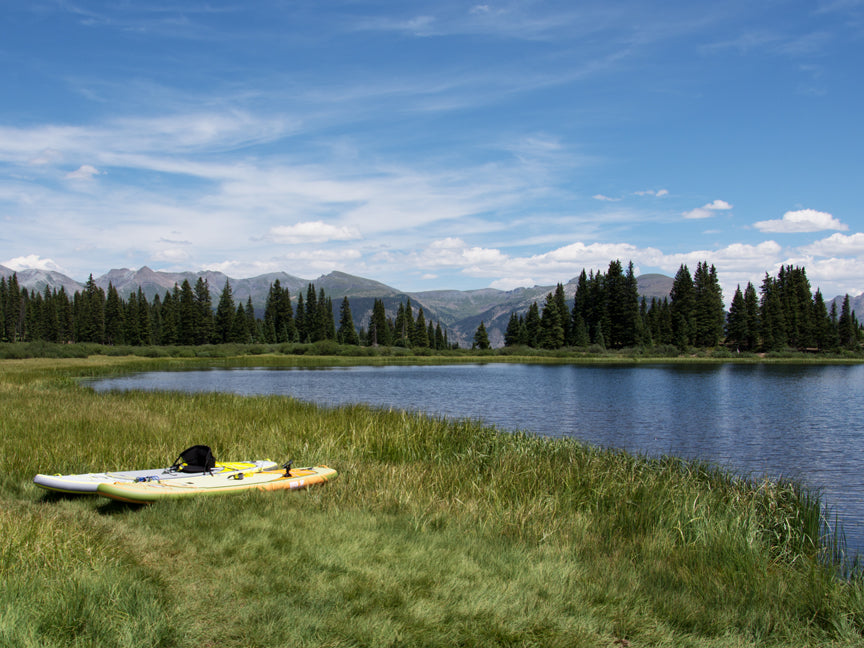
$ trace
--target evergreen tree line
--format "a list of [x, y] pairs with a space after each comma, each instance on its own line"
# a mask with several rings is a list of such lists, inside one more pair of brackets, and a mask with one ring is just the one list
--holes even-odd
[[[524, 314], [511, 313], [505, 335], [505, 346], [523, 345], [546, 349], [597, 346], [604, 348], [646, 347], [670, 344], [678, 348], [727, 346], [737, 351], [774, 351], [790, 348], [805, 350], [859, 349], [862, 338], [862, 331], [846, 294], [839, 313], [834, 302], [828, 310], [819, 289], [813, 294], [804, 268], [783, 266], [776, 277], [765, 276], [758, 294], [751, 282], [742, 290], [739, 285], [726, 313], [715, 266], [698, 262], [694, 275], [685, 264], [676, 272], [669, 298], [640, 299], [632, 262], [624, 269], [620, 261], [612, 261], [606, 273], [582, 272], [578, 279], [572, 307], [568, 307], [562, 284], [558, 284], [554, 293], [549, 293], [541, 310], [535, 301]], [[475, 336], [475, 346], [482, 342], [486, 328]]]
[[0, 277], [0, 342], [46, 341], [59, 343], [86, 342], [113, 345], [196, 345], [230, 343], [310, 343], [327, 340], [349, 345], [387, 345], [439, 349], [451, 348], [447, 334], [438, 323], [426, 322], [422, 306], [415, 316], [409, 297], [407, 304], [400, 303], [395, 320], [387, 316], [382, 300], [375, 300], [372, 322], [368, 331], [355, 328], [348, 298], [344, 298], [340, 307], [338, 326], [335, 320], [332, 299], [309, 283], [305, 296], [300, 292], [294, 304], [289, 291], [276, 280], [269, 288], [263, 319], [256, 317], [250, 297], [245, 304], [235, 302], [229, 280], [225, 284], [214, 309], [208, 282], [200, 277], [194, 285], [185, 280], [161, 297], [157, 294], [150, 303], [140, 287], [124, 301], [110, 282], [107, 291], [97, 286], [91, 274], [83, 289], [70, 297], [62, 287], [58, 290], [30, 291], [20, 286], [15, 273], [8, 279]]

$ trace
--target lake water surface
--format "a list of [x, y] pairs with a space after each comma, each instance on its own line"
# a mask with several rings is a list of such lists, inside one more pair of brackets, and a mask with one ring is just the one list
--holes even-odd
[[355, 403], [427, 412], [450, 417], [479, 419], [505, 430], [521, 430], [549, 436], [574, 437], [596, 445], [656, 456], [664, 454], [709, 461], [749, 477], [792, 477], [821, 492], [829, 508], [840, 516], [850, 551], [864, 551], [864, 365], [810, 366], [721, 364], [612, 366], [505, 364], [402, 366], [299, 369], [219, 369], [144, 373], [95, 381], [92, 386], [99, 391], [128, 390], [219, 391], [246, 395], [279, 394], [328, 406]]

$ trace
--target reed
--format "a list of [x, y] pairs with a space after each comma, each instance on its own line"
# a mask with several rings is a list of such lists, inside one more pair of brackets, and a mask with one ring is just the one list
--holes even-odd
[[[738, 478], [709, 465], [598, 449], [577, 442], [501, 432], [481, 424], [359, 406], [323, 408], [281, 397], [241, 397], [227, 394], [97, 393], [78, 385], [75, 378], [136, 368], [169, 366], [173, 360], [98, 358], [62, 360], [9, 360], [0, 362], [0, 455], [4, 460], [0, 485], [0, 646], [183, 646], [187, 645], [434, 646], [612, 646], [624, 639], [634, 646], [860, 646], [864, 629], [864, 585], [858, 575], [839, 575], [820, 500], [793, 482], [757, 482]], [[304, 492], [258, 494], [169, 502], [136, 509], [98, 498], [46, 496], [30, 483], [35, 472], [72, 472], [166, 464], [185, 446], [207, 442], [219, 458], [292, 458], [299, 464], [325, 462], [341, 471], [337, 481]]]

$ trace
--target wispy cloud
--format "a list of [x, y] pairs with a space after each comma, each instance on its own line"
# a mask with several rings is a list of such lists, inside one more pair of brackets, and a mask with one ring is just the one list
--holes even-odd
[[709, 218], [715, 215], [715, 212], [732, 210], [733, 206], [727, 202], [723, 200], [716, 199], [710, 203], [703, 205], [703, 206], [683, 213], [682, 216], [687, 219], [702, 219]]
[[65, 178], [71, 180], [89, 180], [103, 172], [101, 172], [91, 165], [86, 164], [73, 171], [66, 174]]

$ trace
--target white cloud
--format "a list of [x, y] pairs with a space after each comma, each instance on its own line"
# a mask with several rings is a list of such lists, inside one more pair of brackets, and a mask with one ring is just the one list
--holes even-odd
[[505, 277], [494, 281], [490, 285], [490, 287], [500, 290], [507, 291], [522, 287], [531, 287], [538, 284], [533, 279], [529, 278], [521, 278]]
[[55, 271], [63, 273], [65, 271], [60, 266], [51, 259], [44, 259], [34, 253], [26, 256], [20, 256], [1, 263], [0, 264], [17, 271], [28, 269], [33, 269], [49, 271]]
[[825, 230], [847, 230], [848, 226], [835, 219], [831, 214], [810, 209], [791, 211], [786, 212], [781, 219], [755, 222], [754, 227], [764, 232], [787, 233], [798, 233], [815, 232]]
[[469, 247], [460, 239], [451, 237], [444, 239], [436, 240], [414, 257], [420, 267], [431, 268], [474, 266], [479, 268], [492, 267], [498, 268], [507, 261], [508, 257], [499, 250], [493, 248]]
[[803, 246], [799, 249], [806, 254], [818, 256], [826, 256], [859, 255], [864, 254], [864, 233], [856, 233], [849, 236], [837, 233], [823, 239], [815, 242], [809, 245]]
[[226, 261], [211, 263], [205, 263], [201, 266], [205, 271], [219, 272], [234, 278], [248, 278], [270, 273], [277, 272], [285, 270], [284, 261], [279, 260], [259, 261], [226, 260]]
[[714, 212], [732, 210], [732, 205], [723, 200], [716, 199], [716, 200], [701, 207], [683, 213], [684, 218], [691, 219], [702, 219], [712, 217]]
[[593, 197], [595, 200], [611, 202], [617, 202], [621, 200], [621, 198], [615, 198], [606, 196], [602, 194], [595, 194]]
[[185, 262], [190, 259], [190, 254], [187, 249], [179, 248], [166, 248], [153, 252], [152, 258], [157, 261], [177, 264]]
[[663, 197], [669, 195], [669, 191], [666, 189], [661, 189], [659, 190], [648, 190], [638, 191], [634, 192], [635, 195], [642, 196], [646, 196]]
[[81, 166], [76, 170], [66, 174], [64, 178], [71, 180], [90, 180], [95, 176], [101, 174], [101, 172], [91, 165], [87, 164]]
[[290, 226], [277, 226], [270, 229], [269, 238], [280, 244], [319, 243], [330, 241], [340, 241], [353, 240], [361, 238], [358, 228], [348, 226], [338, 227], [319, 221], [311, 221], [298, 223]]
[[433, 250], [449, 250], [456, 249], [466, 246], [462, 239], [454, 237], [449, 237], [444, 239], [440, 239], [432, 242], [428, 247]]

